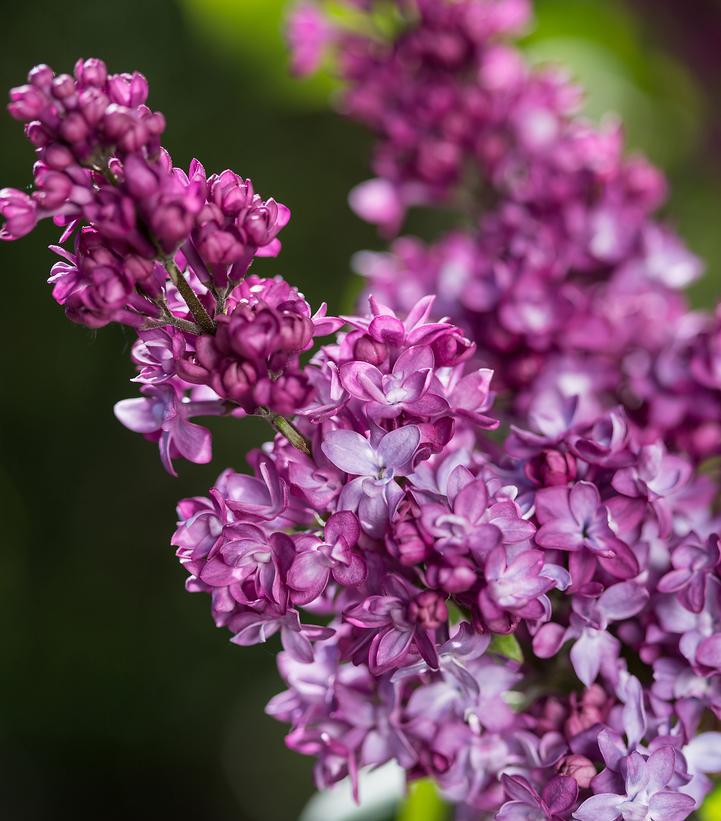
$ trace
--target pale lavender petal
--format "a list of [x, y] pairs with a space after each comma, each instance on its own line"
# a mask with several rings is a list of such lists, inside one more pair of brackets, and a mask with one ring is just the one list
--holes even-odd
[[411, 465], [411, 461], [420, 441], [420, 431], [416, 425], [407, 425], [385, 434], [378, 445], [378, 453], [384, 466], [395, 469], [398, 473], [408, 471]]
[[696, 808], [696, 801], [690, 796], [682, 793], [669, 791], [659, 791], [649, 799], [649, 817], [654, 821], [684, 821]]
[[375, 453], [369, 441], [359, 433], [349, 430], [334, 430], [327, 433], [321, 447], [324, 454], [333, 464], [341, 470], [352, 475], [374, 475], [379, 471]]
[[135, 398], [119, 401], [114, 408], [115, 416], [123, 425], [132, 431], [139, 433], [151, 433], [161, 429], [162, 418], [159, 420], [154, 412], [154, 404], [151, 400], [144, 398]]
[[591, 797], [582, 803], [578, 809], [573, 813], [573, 818], [579, 821], [616, 821], [620, 815], [618, 807], [625, 801], [625, 797], [613, 794], [604, 794], [602, 793]]

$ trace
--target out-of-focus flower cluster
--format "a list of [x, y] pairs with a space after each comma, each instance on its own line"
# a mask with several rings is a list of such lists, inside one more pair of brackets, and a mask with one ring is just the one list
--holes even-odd
[[462, 326], [478, 346], [482, 361], [497, 370], [497, 389], [507, 391], [514, 410], [522, 420], [535, 395], [553, 385], [569, 396], [581, 395], [588, 418], [621, 402], [635, 420], [698, 459], [720, 452], [721, 389], [717, 359], [718, 321], [712, 316], [691, 312], [681, 291], [702, 273], [702, 265], [671, 230], [652, 216], [667, 196], [663, 175], [640, 156], [625, 157], [621, 124], [610, 118], [599, 127], [578, 116], [583, 94], [558, 67], [530, 68], [509, 40], [529, 24], [530, 4], [527, 0], [410, 0], [388, 4], [372, 3], [343, 17], [323, 14], [324, 3], [300, 3], [289, 31], [299, 72], [314, 70], [325, 50], [336, 55], [335, 68], [344, 82], [341, 111], [371, 127], [377, 138], [373, 162], [377, 178], [355, 188], [350, 203], [360, 215], [393, 236], [401, 227], [408, 205], [454, 208], [472, 228], [454, 231], [430, 245], [412, 237], [398, 238], [386, 253], [358, 253], [355, 268], [370, 281], [370, 292], [400, 310], [408, 310], [423, 293], [439, 293], [441, 311]]
[[[289, 25], [298, 72], [315, 68], [326, 49], [335, 49], [346, 86], [343, 108], [377, 130], [376, 178], [350, 195], [358, 212], [395, 234], [409, 204], [453, 204], [481, 215], [483, 190], [491, 196], [481, 219], [429, 246], [411, 238], [396, 239], [389, 254], [361, 254], [357, 260], [376, 292], [359, 315], [336, 318], [313, 312], [299, 292], [280, 278], [262, 279], [247, 272], [255, 256], [277, 254], [288, 209], [255, 194], [251, 183], [230, 171], [208, 177], [197, 160], [181, 172], [159, 143], [164, 121], [144, 105], [148, 87], [140, 74], [110, 76], [100, 61], [78, 62], [74, 79], [39, 66], [10, 101], [38, 152], [34, 190], [0, 192], [4, 239], [20, 237], [42, 217], [53, 217], [73, 244], [52, 271], [53, 295], [73, 320], [94, 328], [116, 320], [139, 334], [131, 352], [142, 397], [117, 403], [116, 414], [127, 427], [158, 443], [163, 464], [172, 473], [174, 458], [210, 461], [210, 433], [191, 419], [205, 415], [262, 416], [275, 428], [275, 439], [248, 456], [250, 474], [224, 470], [207, 496], [181, 500], [173, 542], [192, 591], [209, 593], [213, 618], [240, 646], [280, 638], [279, 670], [288, 688], [269, 703], [268, 714], [291, 724], [287, 745], [314, 758], [319, 787], [349, 777], [357, 789], [359, 770], [395, 760], [411, 779], [431, 777], [464, 818], [682, 821], [699, 806], [721, 764], [721, 640], [720, 522], [713, 509], [718, 485], [698, 463], [719, 448], [719, 320], [689, 313], [680, 290], [699, 274], [699, 265], [669, 230], [651, 219], [664, 194], [661, 176], [644, 161], [624, 159], [617, 126], [598, 130], [574, 117], [579, 95], [556, 70], [530, 71], [502, 37], [522, 30], [529, 10], [522, 0], [348, 0], [341, 16], [324, 17], [321, 4], [301, 3]], [[318, 336], [332, 339], [312, 353]]]

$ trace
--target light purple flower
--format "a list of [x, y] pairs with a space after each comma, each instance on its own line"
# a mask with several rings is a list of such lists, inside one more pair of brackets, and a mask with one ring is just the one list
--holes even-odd
[[500, 809], [495, 818], [499, 821], [558, 821], [568, 817], [567, 813], [573, 808], [577, 801], [578, 786], [575, 780], [568, 776], [556, 776], [546, 784], [540, 794], [536, 790], [523, 776], [513, 776], [503, 775], [502, 780], [505, 791], [510, 798]]
[[676, 753], [671, 746], [662, 746], [645, 759], [639, 752], [632, 752], [620, 765], [625, 790], [622, 794], [602, 793], [595, 795], [583, 802], [572, 816], [579, 821], [613, 821], [620, 818], [624, 821], [636, 821], [640, 819], [651, 821], [684, 821], [695, 809], [694, 799], [673, 789], [670, 785], [674, 775]]
[[404, 412], [412, 416], [428, 417], [437, 416], [450, 408], [442, 396], [429, 391], [435, 364], [432, 349], [427, 346], [414, 346], [406, 349], [396, 361], [389, 375], [384, 374], [372, 364], [360, 361], [345, 363], [340, 367], [340, 380], [343, 387], [353, 396], [366, 402], [366, 411], [369, 417], [379, 423], [384, 419], [397, 417]]
[[433, 670], [438, 669], [439, 663], [435, 640], [436, 631], [447, 624], [448, 612], [442, 596], [430, 590], [419, 592], [398, 576], [390, 576], [384, 584], [387, 594], [371, 596], [344, 612], [345, 620], [364, 631], [362, 650], [367, 653], [369, 669], [376, 675], [403, 667], [410, 652], [414, 649]]
[[178, 455], [198, 464], [208, 463], [212, 459], [210, 431], [189, 421], [191, 417], [201, 415], [222, 415], [225, 411], [220, 403], [213, 401], [201, 401], [183, 400], [174, 386], [166, 385], [147, 385], [142, 388], [143, 398], [124, 400], [116, 403], [114, 413], [121, 423], [131, 430], [151, 437], [159, 442], [161, 460], [166, 470], [173, 475], [177, 475], [171, 460]]
[[356, 477], [344, 487], [339, 500], [340, 509], [357, 511], [362, 528], [370, 535], [376, 537], [382, 534], [386, 522], [396, 509], [404, 493], [395, 478], [411, 473], [413, 456], [420, 441], [420, 432], [416, 426], [408, 425], [375, 437], [375, 443], [355, 431], [347, 430], [334, 430], [327, 433], [321, 446], [323, 453], [339, 470]]
[[323, 541], [313, 536], [298, 536], [295, 541], [297, 552], [287, 576], [288, 585], [293, 591], [292, 596], [294, 603], [298, 605], [308, 604], [319, 597], [325, 589], [331, 576], [337, 583], [346, 587], [356, 587], [365, 580], [367, 573], [365, 563], [361, 555], [353, 550], [360, 535], [360, 528], [358, 520], [354, 514], [348, 511], [339, 511], [330, 517], [325, 526]]
[[707, 577], [712, 574], [721, 561], [718, 535], [712, 534], [703, 544], [696, 534], [692, 533], [672, 551], [671, 558], [673, 569], [659, 580], [657, 588], [661, 593], [678, 593], [680, 602], [691, 611], [698, 613], [702, 611], [706, 598], [706, 585]]
[[617, 537], [611, 528], [608, 508], [602, 503], [597, 486], [583, 480], [570, 487], [552, 487], [539, 490], [536, 495], [536, 515], [541, 526], [535, 536], [536, 543], [543, 548], [561, 550], [581, 555], [570, 564], [575, 587], [583, 584], [597, 558], [605, 569], [618, 578], [629, 578], [639, 573], [637, 560], [626, 544]]
[[568, 629], [564, 631], [552, 623], [545, 624], [536, 634], [533, 641], [534, 653], [543, 658], [553, 657], [565, 640], [576, 639], [569, 655], [577, 676], [588, 688], [601, 670], [612, 679], [617, 677], [616, 662], [621, 646], [619, 640], [607, 632], [608, 623], [630, 618], [642, 610], [649, 598], [648, 591], [635, 582], [620, 582], [608, 588], [597, 597], [576, 595], [573, 599], [573, 611]]

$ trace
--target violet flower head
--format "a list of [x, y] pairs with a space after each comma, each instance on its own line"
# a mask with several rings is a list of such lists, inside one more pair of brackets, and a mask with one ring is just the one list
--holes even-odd
[[[307, 74], [327, 59], [340, 76], [342, 111], [370, 127], [376, 139], [370, 178], [349, 194], [353, 210], [392, 238], [413, 206], [443, 208], [459, 224], [435, 243], [400, 236], [386, 252], [361, 252], [353, 262], [368, 280], [367, 307], [343, 319], [312, 311], [302, 294], [287, 281], [249, 273], [256, 257], [276, 257], [290, 210], [232, 169], [209, 175], [199, 160], [180, 170], [160, 143], [166, 120], [148, 107], [149, 85], [140, 73], [110, 74], [102, 60], [79, 60], [71, 77], [39, 65], [11, 95], [9, 113], [23, 123], [36, 155], [31, 189], [0, 191], [1, 239], [19, 239], [48, 217], [63, 231], [50, 278], [53, 296], [71, 320], [91, 328], [122, 322], [138, 334], [130, 351], [141, 396], [117, 403], [116, 415], [125, 426], [157, 443], [167, 471], [179, 456], [202, 465], [211, 459], [210, 434], [197, 418], [259, 416], [271, 425], [271, 440], [247, 454], [248, 472], [224, 469], [207, 495], [181, 500], [173, 543], [190, 591], [208, 594], [212, 619], [240, 647], [271, 641], [286, 690], [268, 704], [268, 713], [289, 724], [288, 747], [316, 759], [315, 780], [321, 789], [348, 777], [357, 797], [359, 771], [395, 760], [409, 779], [430, 778], [464, 818], [681, 821], [699, 807], [719, 766], [718, 735], [703, 728], [721, 714], [721, 588], [715, 479], [697, 468], [721, 449], [721, 316], [690, 311], [682, 289], [700, 275], [702, 265], [655, 215], [667, 195], [663, 176], [641, 157], [625, 157], [622, 128], [615, 120], [597, 127], [578, 118], [581, 93], [558, 68], [528, 66], [508, 38], [523, 32], [531, 12], [527, 0], [343, 0], [332, 4], [302, 0], [290, 15], [294, 71]], [[480, 184], [491, 198], [480, 219], [465, 219]]]

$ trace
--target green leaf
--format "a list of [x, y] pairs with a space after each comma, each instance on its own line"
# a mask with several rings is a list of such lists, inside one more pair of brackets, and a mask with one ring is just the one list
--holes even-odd
[[503, 656], [518, 662], [523, 662], [523, 652], [515, 636], [511, 634], [495, 634], [489, 647], [489, 651]]
[[449, 817], [448, 807], [439, 795], [433, 780], [423, 779], [412, 783], [409, 789], [409, 795], [401, 806], [396, 821], [446, 821]]

